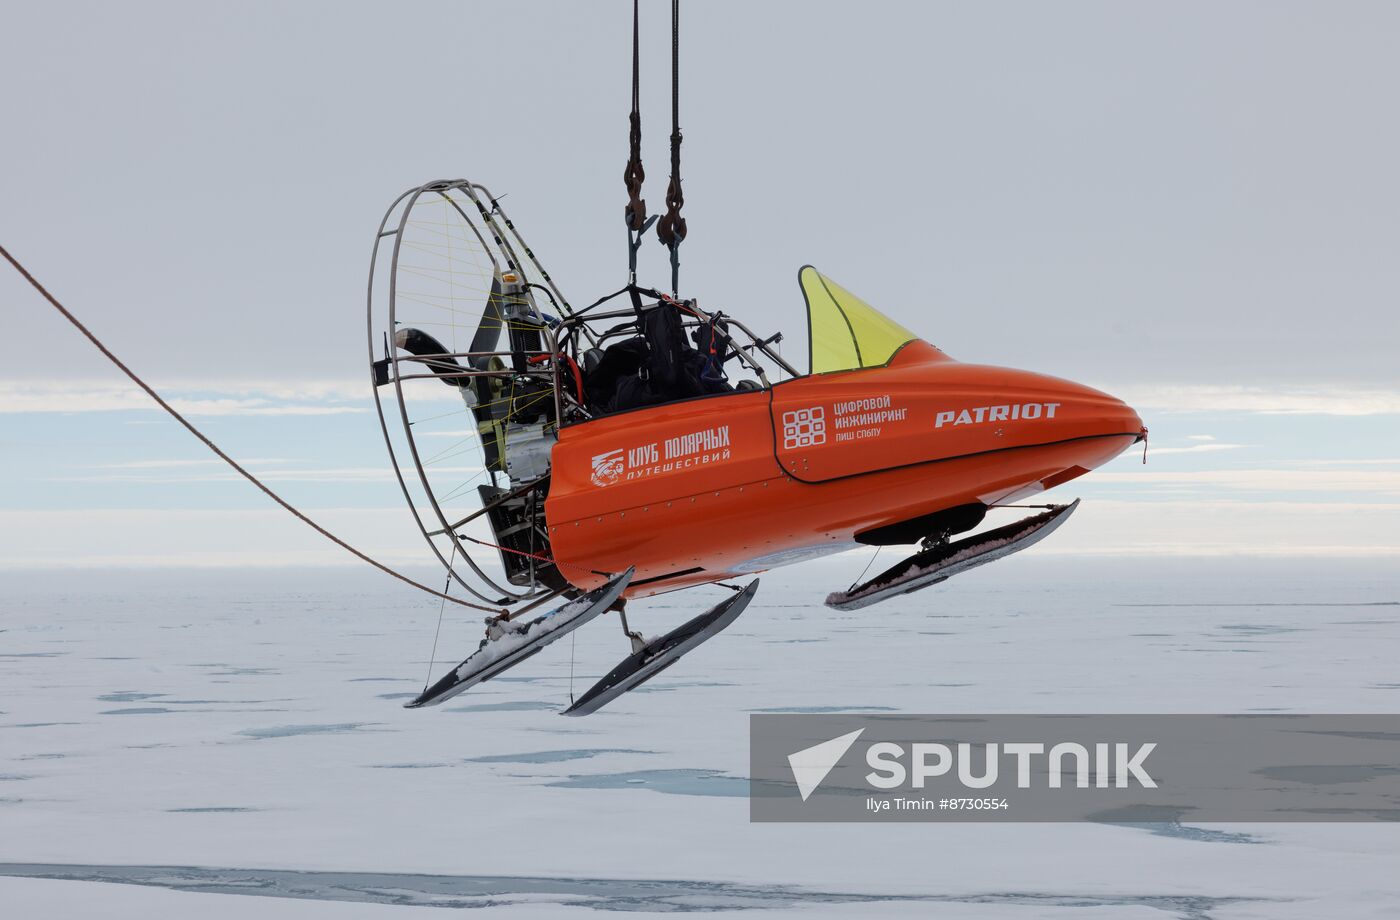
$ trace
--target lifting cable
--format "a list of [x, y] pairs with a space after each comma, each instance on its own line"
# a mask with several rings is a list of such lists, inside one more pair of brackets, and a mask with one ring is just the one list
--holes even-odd
[[639, 37], [639, 0], [634, 0], [632, 74], [632, 106], [629, 118], [629, 158], [624, 171], [624, 179], [629, 198], [625, 215], [626, 224], [629, 230], [638, 233], [643, 231], [647, 218], [645, 201], [640, 197], [645, 175], [641, 158], [641, 147]]
[[645, 175], [641, 158], [639, 0], [634, 0], [633, 11], [631, 111], [629, 117], [629, 157], [624, 172], [624, 182], [628, 191], [625, 219], [629, 234], [629, 279], [628, 290], [639, 318], [641, 314], [640, 292], [635, 288], [637, 253], [643, 235], [652, 223], [656, 223], [658, 239], [670, 250], [672, 296], [678, 298], [679, 248], [687, 233], [687, 224], [680, 212], [684, 205], [681, 175], [681, 145], [683, 139], [679, 121], [679, 0], [672, 0], [672, 129], [670, 137], [670, 174], [666, 198], [667, 209], [665, 215], [648, 217], [641, 194]]
[[680, 0], [672, 0], [673, 41], [672, 54], [672, 95], [673, 123], [671, 137], [671, 173], [666, 195], [667, 211], [657, 225], [657, 236], [670, 251], [673, 297], [679, 297], [678, 290], [679, 248], [687, 233], [686, 220], [679, 215], [684, 203], [681, 181], [681, 150], [682, 136], [679, 123], [679, 10]]
[[632, 58], [632, 106], [629, 118], [629, 158], [624, 171], [624, 179], [629, 197], [625, 212], [625, 221], [628, 233], [628, 283], [626, 289], [640, 327], [643, 310], [640, 294], [636, 286], [637, 255], [645, 231], [657, 220], [656, 216], [647, 217], [645, 201], [640, 197], [645, 176], [641, 156], [639, 0], [634, 0]]
[[102, 343], [88, 328], [71, 313], [17, 260], [1, 245], [0, 254], [67, 320], [83, 335], [113, 364], [138, 386], [168, 414], [235, 471], [287, 511], [321, 535], [364, 562], [405, 583], [427, 593], [462, 606], [495, 614], [505, 613], [502, 609], [478, 605], [452, 596], [444, 591], [438, 591], [403, 574], [378, 561], [329, 531], [293, 506], [227, 454], [174, 408]]

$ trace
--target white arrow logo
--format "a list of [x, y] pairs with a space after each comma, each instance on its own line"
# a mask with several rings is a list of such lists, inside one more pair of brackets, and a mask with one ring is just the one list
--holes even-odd
[[806, 801], [864, 731], [863, 728], [788, 755], [788, 761], [802, 800]]

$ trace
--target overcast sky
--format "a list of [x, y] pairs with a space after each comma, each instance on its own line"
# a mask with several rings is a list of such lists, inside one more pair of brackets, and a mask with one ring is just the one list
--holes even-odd
[[[682, 109], [687, 203], [682, 293], [802, 340], [797, 268], [809, 262], [960, 359], [1055, 372], [1129, 397], [1153, 427], [1180, 437], [1164, 446], [1239, 445], [1184, 455], [1195, 475], [1316, 460], [1391, 477], [1347, 484], [1347, 502], [1390, 502], [1383, 523], [1356, 544], [1375, 545], [1398, 520], [1394, 433], [1400, 414], [1400, 118], [1400, 4], [1376, 2], [1075, 3], [689, 2], [684, 8]], [[631, 9], [629, 2], [9, 3], [0, 32], [1, 240], [137, 369], [222, 417], [236, 452], [324, 469], [345, 465], [266, 419], [308, 400], [340, 428], [378, 438], [364, 410], [363, 297], [371, 238], [384, 209], [400, 191], [432, 178], [468, 176], [493, 188], [573, 302], [586, 302], [621, 285]], [[254, 507], [257, 496], [207, 489], [178, 495], [32, 486], [64, 465], [194, 460], [195, 446], [136, 439], [148, 417], [97, 356], [7, 269], [0, 273], [6, 352], [0, 375], [9, 511], [28, 514], [102, 505]], [[669, 123], [669, 4], [644, 2], [644, 150], [652, 209], [663, 206]], [[664, 249], [652, 242], [642, 280], [664, 282]], [[358, 494], [302, 497], [353, 508], [377, 504]], [[345, 450], [368, 469], [382, 461], [357, 440]], [[67, 428], [44, 413], [81, 410]], [[1188, 545], [1189, 512], [1174, 545]]]
[[[1400, 120], [1394, 116], [1400, 77], [1400, 7], [1392, 3], [934, 3], [706, 2], [685, 5], [683, 111], [687, 197], [686, 294], [771, 325], [800, 323], [796, 269], [808, 261], [961, 358], [1034, 366], [1106, 383], [1398, 382], [1393, 353], [1400, 337]], [[144, 369], [156, 375], [361, 379], [360, 312], [370, 238], [383, 209], [400, 190], [438, 176], [468, 176], [506, 194], [514, 216], [573, 300], [587, 301], [621, 282], [630, 6], [628, 2], [76, 3], [7, 4], [0, 48], [6, 152], [0, 176], [0, 233], [11, 248]], [[653, 208], [662, 205], [667, 167], [669, 4], [649, 2], [645, 13], [645, 153]], [[53, 348], [73, 341], [5, 276], [6, 327], [29, 347], [10, 349], [0, 375], [80, 375], [96, 361], [56, 361]], [[664, 250], [652, 244], [653, 276], [661, 279]]]

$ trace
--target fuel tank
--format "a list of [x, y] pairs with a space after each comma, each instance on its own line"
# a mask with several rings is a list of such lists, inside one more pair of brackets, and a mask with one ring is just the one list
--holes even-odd
[[566, 578], [583, 589], [603, 583], [599, 573], [637, 568], [627, 594], [641, 596], [729, 578], [851, 548], [863, 533], [959, 506], [1011, 501], [1067, 482], [1109, 461], [1146, 434], [1138, 414], [1119, 399], [1084, 385], [1026, 371], [957, 362], [925, 341], [914, 339], [899, 347], [885, 365], [801, 376], [766, 389], [715, 395], [606, 416], [564, 428], [551, 454], [552, 480], [545, 510], [553, 551]]

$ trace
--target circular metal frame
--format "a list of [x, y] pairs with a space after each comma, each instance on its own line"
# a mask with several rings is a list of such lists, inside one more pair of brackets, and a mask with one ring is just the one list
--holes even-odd
[[[506, 234], [493, 216], [502, 213], [495, 200], [488, 211], [477, 191], [485, 189], [465, 179], [433, 181], [403, 193], [390, 205], [377, 229], [371, 260], [367, 294], [367, 339], [376, 409], [396, 479], [421, 533], [453, 580], [471, 595], [490, 603], [515, 603], [537, 596], [546, 590], [537, 585], [523, 592], [515, 591], [488, 575], [467, 552], [457, 529], [465, 522], [451, 523], [439, 500], [419, 452], [403, 388], [403, 380], [421, 376], [404, 372], [400, 365], [408, 360], [420, 366], [424, 363], [418, 356], [402, 357], [392, 341], [398, 326], [398, 280], [400, 255], [406, 227], [416, 204], [426, 194], [443, 198], [473, 231], [498, 275], [504, 260], [506, 270], [524, 273], [508, 237], [512, 236], [526, 248], [512, 226]], [[383, 325], [376, 329], [376, 282], [380, 280], [381, 253], [385, 240], [394, 238], [388, 256], [387, 313], [382, 317]], [[387, 341], [385, 358], [389, 374], [387, 384], [380, 386], [374, 378], [373, 367], [376, 360], [376, 337]], [[487, 589], [500, 593], [493, 597], [463, 577], [455, 562], [458, 557]], [[397, 415], [404, 439], [396, 449], [388, 415]], [[489, 231], [493, 246], [462, 204], [473, 204], [484, 227]], [[416, 475], [405, 476], [399, 453], [406, 444], [406, 458]], [[394, 404], [386, 410], [384, 388], [392, 383]], [[445, 554], [435, 536], [445, 536], [452, 550]], [[441, 357], [472, 357], [471, 353], [460, 353]], [[415, 492], [427, 508], [426, 513], [415, 499]], [[416, 487], [410, 487], [410, 479], [416, 479]]]
[[[401, 355], [393, 336], [399, 328], [398, 307], [400, 256], [411, 213], [424, 196], [440, 197], [470, 229], [499, 281], [503, 272], [515, 272], [526, 286], [547, 289], [561, 315], [559, 324], [540, 323], [543, 348], [526, 356], [552, 358], [538, 373], [549, 375], [555, 402], [555, 423], [561, 427], [568, 424], [559, 356], [561, 341], [571, 353], [579, 349], [581, 337], [597, 348], [610, 332], [597, 333], [589, 324], [637, 315], [632, 309], [592, 313], [590, 308], [575, 312], [487, 188], [465, 179], [431, 181], [402, 193], [387, 209], [377, 229], [372, 251], [367, 293], [367, 341], [376, 410], [397, 481], [422, 535], [455, 583], [476, 598], [495, 604], [513, 604], [544, 596], [551, 591], [536, 581], [520, 592], [504, 585], [481, 569], [466, 551], [461, 529], [484, 514], [484, 507], [462, 517], [449, 514], [442, 506], [457, 490], [439, 498], [420, 454], [402, 382], [441, 376], [445, 368], [452, 377], [520, 375], [487, 368], [489, 358], [509, 356], [511, 351], [459, 352], [425, 355]], [[740, 361], [756, 373], [765, 388], [770, 386], [760, 355], [793, 377], [802, 376], [769, 346], [772, 340], [761, 340], [740, 321], [726, 315], [723, 321], [750, 341], [747, 345], [734, 344]], [[377, 340], [382, 338], [387, 375], [377, 380], [375, 372]], [[697, 323], [711, 320], [690, 301], [686, 308]], [[455, 564], [458, 557], [479, 583], [473, 584]], [[512, 493], [538, 485], [537, 481], [520, 484]], [[531, 283], [525, 266], [544, 283]], [[498, 472], [487, 466], [494, 486]], [[588, 418], [585, 406], [573, 414]], [[449, 552], [445, 553], [439, 538], [447, 539]], [[389, 415], [396, 416], [398, 424], [390, 426]], [[392, 400], [384, 391], [392, 384]], [[457, 359], [468, 359], [464, 367]]]

